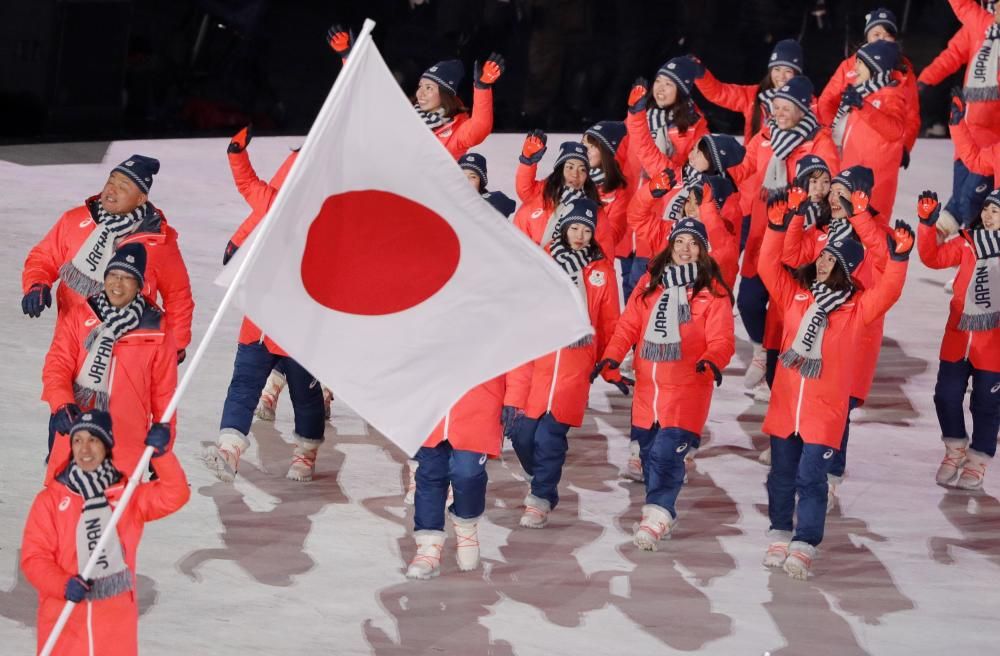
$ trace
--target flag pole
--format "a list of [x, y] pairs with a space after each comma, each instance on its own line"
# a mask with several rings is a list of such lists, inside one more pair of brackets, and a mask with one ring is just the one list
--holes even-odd
[[[288, 182], [294, 179], [300, 168], [302, 157], [297, 157], [291, 168], [285, 182], [279, 190], [272, 205], [258, 227], [258, 235], [249, 246], [246, 255], [225, 293], [196, 351], [177, 386], [166, 409], [160, 419], [162, 423], [170, 422], [176, 412], [177, 407], [221, 322], [224, 313], [232, 302], [239, 284], [245, 276], [263, 241], [273, 224], [272, 217], [277, 215], [286, 202]], [[89, 578], [119, 521], [152, 457], [153, 447], [147, 446], [128, 481], [125, 489], [87, 563], [80, 575], [85, 580]], [[353, 58], [348, 56], [313, 124], [322, 124], [338, 103], [341, 89], [349, 78], [354, 76], [357, 66], [352, 65]], [[67, 600], [39, 655], [50, 656], [76, 604]], [[369, 45], [375, 22], [367, 18], [352, 49], [352, 55], [357, 55]], [[309, 153], [311, 144], [317, 139], [311, 129], [302, 147], [302, 153]]]

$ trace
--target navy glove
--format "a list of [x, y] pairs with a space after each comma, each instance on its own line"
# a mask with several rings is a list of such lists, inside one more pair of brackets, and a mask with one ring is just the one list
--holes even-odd
[[693, 54], [689, 54], [685, 56], [695, 65], [695, 78], [700, 79], [704, 77], [706, 70], [704, 65], [700, 58]]
[[78, 405], [72, 403], [61, 405], [52, 416], [52, 427], [55, 432], [68, 435], [73, 425], [82, 412]]
[[910, 154], [908, 150], [904, 148], [901, 160], [900, 167], [907, 170], [910, 163]]
[[863, 98], [857, 88], [852, 85], [843, 90], [841, 100], [841, 105], [850, 106], [858, 108], [862, 108], [864, 104]]
[[45, 308], [51, 307], [51, 286], [41, 283], [36, 283], [30, 287], [29, 291], [22, 297], [22, 310], [24, 314], [34, 318], [39, 317]]
[[889, 254], [890, 258], [896, 261], [907, 261], [913, 248], [915, 242], [913, 230], [904, 221], [896, 220], [892, 235], [886, 235]]
[[145, 439], [144, 444], [154, 448], [153, 457], [158, 457], [164, 455], [169, 450], [170, 432], [170, 427], [168, 423], [154, 423], [150, 428]]
[[628, 396], [630, 391], [630, 386], [634, 386], [635, 382], [633, 379], [623, 376], [617, 381], [612, 381], [612, 384], [616, 386], [623, 395]]
[[505, 436], [510, 433], [517, 419], [523, 415], [523, 410], [512, 406], [505, 406], [502, 407], [501, 416], [501, 422], [503, 426], [503, 432]]
[[505, 59], [499, 54], [493, 51], [481, 68], [477, 61], [474, 65], [474, 86], [479, 89], [487, 89], [491, 88], [497, 79], [502, 75], [505, 70]]
[[526, 137], [519, 160], [522, 164], [529, 165], [534, 165], [538, 163], [544, 155], [547, 148], [547, 135], [541, 130], [531, 130]]
[[186, 349], [178, 349], [177, 352], [177, 364], [180, 365], [185, 361], [186, 357]]
[[700, 374], [705, 372], [707, 368], [710, 368], [713, 375], [716, 386], [720, 387], [722, 383], [722, 375], [719, 369], [712, 361], [702, 359], [696, 363], [696, 372]]
[[252, 139], [252, 125], [248, 125], [240, 130], [237, 134], [233, 136], [227, 149], [227, 152], [233, 154], [238, 154], [244, 151]]
[[949, 125], [958, 125], [963, 119], [965, 114], [966, 106], [963, 93], [961, 88], [955, 87], [952, 91], [952, 96], [950, 106]]
[[83, 601], [93, 584], [93, 580], [85, 580], [78, 574], [67, 580], [65, 588], [65, 599], [74, 603], [79, 603]]
[[601, 359], [595, 366], [590, 375], [590, 381], [592, 384], [606, 367], [612, 370], [618, 369], [620, 365], [620, 362], [612, 359]]
[[223, 259], [223, 263], [225, 266], [235, 254], [239, 247], [230, 240], [227, 244], [224, 252]]

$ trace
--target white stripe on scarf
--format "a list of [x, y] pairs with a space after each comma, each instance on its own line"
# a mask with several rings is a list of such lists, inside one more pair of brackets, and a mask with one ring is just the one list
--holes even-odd
[[664, 209], [663, 219], [668, 220], [677, 221], [686, 217], [685, 206], [687, 201], [693, 189], [701, 186], [704, 182], [704, 174], [698, 171], [686, 163], [682, 169], [682, 186], [667, 203]]
[[[566, 246], [561, 239], [557, 238], [551, 242], [549, 250], [551, 256], [569, 276], [578, 290], [584, 296], [584, 300], [586, 304], [586, 291], [582, 276], [584, 270], [594, 258], [594, 249], [590, 246], [579, 250], [575, 250]], [[593, 342], [593, 335], [587, 335], [566, 348], [576, 348], [588, 346]]]
[[[892, 81], [892, 71], [886, 71], [878, 74], [873, 74], [870, 78], [860, 85], [855, 86], [862, 99], [889, 85]], [[851, 110], [857, 108], [851, 105], [847, 105], [842, 102], [838, 108], [832, 127], [832, 134], [835, 144], [838, 148], [842, 147], [844, 138], [846, 131], [847, 117]]]
[[133, 301], [121, 308], [116, 308], [110, 304], [105, 293], [93, 296], [98, 315], [102, 322], [93, 328], [84, 341], [83, 347], [88, 353], [73, 385], [75, 402], [84, 407], [96, 407], [102, 410], [108, 410], [110, 389], [109, 388], [113, 346], [121, 336], [138, 327], [146, 306], [141, 293]]
[[691, 315], [687, 295], [687, 289], [696, 279], [698, 272], [697, 264], [693, 262], [666, 267], [660, 281], [664, 288], [651, 313], [644, 333], [640, 356], [647, 360], [656, 362], [675, 361], [682, 359], [680, 325], [691, 321]]
[[559, 221], [565, 215], [569, 208], [570, 203], [574, 200], [583, 197], [584, 193], [583, 189], [574, 189], [568, 185], [564, 185], [560, 193], [560, 197], [559, 202], [549, 217], [543, 232], [543, 245], [546, 240], [551, 241], [559, 238]]
[[773, 118], [768, 119], [767, 123], [770, 133], [770, 142], [772, 153], [764, 176], [763, 187], [767, 199], [771, 199], [781, 195], [787, 190], [789, 175], [795, 173], [788, 170], [788, 159], [792, 152], [802, 144], [813, 136], [818, 128], [818, 121], [813, 113], [809, 110], [795, 126], [788, 130], [780, 129]]
[[988, 331], [1000, 327], [1000, 231], [996, 230], [977, 229], [970, 232], [976, 256], [976, 260], [966, 293], [963, 311], [958, 324], [958, 329], [965, 331]]
[[[105, 495], [105, 490], [120, 480], [121, 476], [109, 459], [105, 459], [94, 472], [85, 472], [74, 463], [70, 465], [67, 474], [67, 487], [84, 498], [82, 513], [77, 525], [76, 536], [78, 571], [83, 571], [111, 518], [112, 510]], [[93, 582], [85, 597], [89, 602], [112, 597], [132, 589], [132, 576], [124, 560], [124, 553], [117, 532], [114, 530], [105, 548], [99, 556], [91, 576]]]
[[984, 36], [984, 40], [971, 65], [967, 67], [966, 83], [962, 93], [967, 102], [979, 102], [996, 100], [1000, 99], [1000, 89], [998, 89], [998, 59], [1000, 59], [1000, 26], [993, 21], [987, 29]]
[[658, 149], [668, 157], [672, 157], [675, 150], [674, 146], [668, 134], [669, 129], [673, 122], [674, 115], [673, 110], [668, 110], [663, 108], [655, 107], [647, 110], [647, 122], [650, 132]]
[[805, 378], [818, 378], [822, 370], [822, 346], [825, 330], [828, 324], [828, 315], [835, 311], [849, 299], [854, 290], [832, 291], [824, 283], [814, 282], [810, 288], [814, 301], [807, 310], [802, 319], [791, 347], [780, 356], [781, 362], [789, 369], [797, 370]]
[[588, 174], [588, 178], [593, 181], [595, 185], [599, 187], [604, 181], [606, 176], [603, 168], [599, 167], [593, 167], [589, 169]]
[[446, 125], [451, 122], [453, 118], [445, 116], [443, 107], [430, 112], [423, 110], [415, 103], [414, 109], [424, 122], [426, 126], [432, 130], [436, 130], [441, 127]]
[[768, 89], [758, 92], [757, 99], [760, 106], [761, 112], [762, 123], [766, 122], [772, 115], [771, 108], [771, 103], [777, 92], [776, 86]]
[[816, 226], [820, 227], [829, 223], [830, 217], [829, 206], [825, 203], [820, 203], [809, 201], [804, 212], [804, 229], [809, 229]]
[[849, 221], [845, 218], [841, 218], [830, 221], [828, 225], [828, 243], [835, 243], [849, 237], [853, 238], [854, 234], [853, 228]]
[[102, 290], [105, 270], [115, 251], [118, 241], [138, 228], [147, 210], [147, 204], [143, 204], [127, 214], [116, 215], [108, 213], [98, 200], [94, 219], [95, 227], [70, 261], [63, 264], [59, 272], [60, 279], [71, 288], [83, 296], [88, 297]]

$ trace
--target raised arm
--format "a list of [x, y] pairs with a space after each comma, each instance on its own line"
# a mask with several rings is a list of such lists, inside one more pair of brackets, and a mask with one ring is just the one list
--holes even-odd
[[153, 521], [174, 513], [186, 504], [190, 497], [190, 489], [183, 469], [172, 449], [163, 455], [150, 461], [157, 475], [156, 479], [139, 485], [136, 489], [133, 503], [143, 521]]
[[975, 28], [986, 19], [992, 19], [992, 15], [975, 0], [949, 0], [949, 3], [958, 20], [965, 26]]
[[942, 237], [935, 226], [939, 216], [941, 207], [937, 197], [936, 193], [926, 190], [918, 197], [917, 212], [919, 223], [917, 245], [919, 256], [924, 265], [933, 269], [941, 269], [957, 266], [961, 263], [965, 241], [961, 234], [942, 244]]
[[897, 221], [894, 234], [886, 236], [889, 258], [882, 276], [878, 276], [873, 289], [862, 293], [860, 301], [863, 322], [867, 325], [882, 317], [898, 300], [901, 295], [905, 280], [909, 256], [914, 244], [914, 236], [912, 230], [901, 221]]
[[772, 298], [782, 310], [793, 302], [794, 294], [801, 289], [780, 261], [788, 223], [791, 217], [787, 215], [787, 203], [782, 200], [768, 204], [768, 223], [760, 250], [757, 264], [758, 274]]
[[832, 125], [841, 101], [841, 95], [847, 85], [847, 79], [846, 74], [853, 66], [854, 57], [852, 56], [842, 62], [835, 71], [824, 88], [817, 102], [818, 117], [821, 123], [828, 126]]
[[452, 140], [448, 143], [447, 148], [456, 159], [464, 155], [467, 150], [483, 142], [493, 130], [493, 95], [491, 87], [481, 88], [476, 87], [473, 93], [473, 104], [471, 116], [456, 129]]
[[963, 29], [960, 29], [949, 41], [945, 49], [935, 57], [935, 59], [922, 70], [918, 78], [918, 82], [930, 86], [936, 86], [965, 66], [969, 59], [966, 35]]
[[709, 71], [705, 69], [703, 77], [695, 79], [695, 85], [706, 99], [714, 104], [735, 112], [744, 113], [750, 111], [756, 101], [757, 91], [757, 85], [749, 85], [721, 82]]

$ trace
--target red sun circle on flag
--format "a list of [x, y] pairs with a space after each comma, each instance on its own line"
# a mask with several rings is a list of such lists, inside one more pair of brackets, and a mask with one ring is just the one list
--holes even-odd
[[318, 303], [333, 310], [358, 315], [384, 315], [400, 312], [418, 305], [438, 292], [454, 276], [460, 257], [460, 240], [448, 221], [422, 204], [393, 193], [379, 190], [348, 191], [327, 197], [309, 228], [301, 265], [302, 282], [308, 294]]

